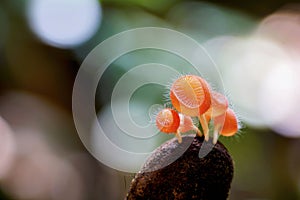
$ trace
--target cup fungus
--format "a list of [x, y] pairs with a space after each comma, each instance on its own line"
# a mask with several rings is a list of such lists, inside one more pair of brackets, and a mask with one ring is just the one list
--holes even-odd
[[207, 140], [209, 136], [209, 130], [207, 122], [205, 116], [204, 118], [204, 113], [210, 108], [211, 102], [210, 89], [208, 83], [202, 78], [198, 76], [194, 75], [184, 75], [175, 80], [172, 85], [170, 91], [170, 97], [172, 104], [176, 110], [183, 114], [187, 116], [194, 117], [198, 117], [202, 127], [205, 136]]
[[156, 119], [156, 125], [159, 130], [164, 133], [169, 134], [174, 133], [177, 138], [179, 143], [180, 143], [182, 142], [182, 138], [181, 133], [183, 133], [187, 132], [191, 130], [196, 131], [196, 132], [199, 136], [203, 136], [202, 135], [199, 129], [194, 125], [191, 117], [190, 116], [186, 116], [182, 114], [178, 113], [174, 110], [169, 108], [164, 108], [157, 114]]
[[[184, 75], [175, 80], [172, 85], [170, 89], [170, 99], [173, 106], [179, 113], [179, 115], [184, 117], [188, 123], [185, 124], [190, 124], [192, 121], [191, 117], [198, 117], [204, 134], [205, 140], [208, 141], [209, 139], [209, 121], [212, 120], [214, 125], [213, 136], [213, 142], [215, 145], [220, 135], [227, 136], [233, 136], [238, 130], [238, 122], [237, 118], [232, 109], [228, 108], [229, 103], [225, 95], [218, 92], [212, 90], [207, 82], [202, 78], [198, 76], [194, 75]], [[200, 137], [202, 134], [198, 128], [193, 125], [186, 126], [188, 125], [183, 124], [177, 129], [175, 133], [177, 137], [179, 142], [181, 142], [181, 137], [180, 133], [185, 132], [185, 127], [189, 127], [188, 130], [193, 130], [197, 132]], [[163, 131], [158, 125], [158, 127], [161, 131], [167, 133]], [[181, 124], [185, 120], [180, 120]]]

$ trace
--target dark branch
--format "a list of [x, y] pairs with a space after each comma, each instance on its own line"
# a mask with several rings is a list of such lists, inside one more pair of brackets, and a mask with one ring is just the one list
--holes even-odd
[[[233, 176], [233, 161], [226, 148], [219, 141], [214, 147], [210, 153], [205, 157], [200, 159], [198, 156], [200, 147], [204, 139], [188, 135], [183, 137], [183, 143], [179, 145], [175, 138], [159, 147], [151, 156], [143, 167], [140, 173], [137, 174], [131, 185], [130, 191], [127, 196], [127, 200], [149, 199], [153, 200], [158, 199], [188, 199], [211, 200], [224, 200], [228, 198], [231, 183]], [[193, 140], [191, 144], [184, 154], [179, 157], [176, 161], [170, 164], [172, 157], [176, 156], [180, 152], [180, 148], [191, 142]], [[159, 170], [152, 171], [154, 168]], [[161, 169], [159, 169], [163, 166], [167, 166]]]

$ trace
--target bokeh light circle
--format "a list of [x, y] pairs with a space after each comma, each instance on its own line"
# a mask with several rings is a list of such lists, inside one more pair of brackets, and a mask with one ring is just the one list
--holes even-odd
[[[227, 47], [225, 49], [223, 60], [226, 70], [224, 70], [224, 82], [225, 86], [229, 91], [233, 102], [239, 113], [241, 114], [242, 120], [253, 126], [259, 127], [263, 127], [271, 123], [268, 119], [271, 112], [268, 112], [267, 107], [262, 106], [261, 101], [274, 101], [271, 97], [267, 95], [262, 96], [262, 93], [266, 93], [263, 85], [266, 83], [266, 77], [276, 69], [281, 69], [291, 64], [291, 61], [284, 51], [274, 42], [265, 38], [255, 37], [249, 37], [243, 39], [237, 40]], [[276, 85], [282, 81], [279, 78], [273, 85], [274, 90], [276, 90]], [[282, 103], [280, 108], [282, 113], [285, 105]]]
[[[168, 66], [156, 63], [148, 63], [133, 68], [123, 75], [118, 81], [113, 90], [111, 100], [111, 107], [113, 116], [117, 125], [121, 128], [123, 132], [133, 137], [142, 138], [149, 138], [155, 136], [159, 132], [156, 127], [154, 123], [149, 123], [144, 126], [135, 123], [130, 114], [128, 107], [131, 98], [134, 92], [140, 87], [147, 84], [155, 84], [160, 85], [166, 88], [170, 80], [166, 77], [175, 77], [181, 75], [177, 71]], [[132, 77], [137, 77], [141, 74], [148, 74], [151, 76], [145, 77], [145, 75], [143, 79], [136, 79], [134, 81]], [[154, 70], [161, 73], [156, 75], [155, 76], [150, 75]], [[115, 104], [121, 98], [123, 98], [121, 105]]]
[[99, 26], [101, 21], [101, 8], [99, 2], [95, 0], [31, 0], [28, 3], [27, 15], [29, 23], [33, 32], [43, 41], [50, 45], [58, 47], [65, 48], [72, 47], [80, 44], [86, 41], [95, 33]]
[[[263, 82], [261, 94], [261, 102], [260, 106], [268, 126], [280, 135], [291, 138], [300, 138], [300, 125], [298, 122], [300, 110], [298, 104], [300, 100], [300, 93], [299, 89], [300, 83], [299, 79], [300, 71], [300, 62], [299, 58], [300, 46], [299, 38], [300, 28], [299, 18], [300, 16], [299, 12], [300, 8], [299, 4], [292, 4], [284, 7], [280, 10], [266, 17], [259, 25], [254, 33], [255, 37], [267, 38], [279, 47], [286, 55], [289, 58], [282, 61], [284, 61], [280, 67], [274, 67], [266, 77]], [[278, 62], [280, 57], [275, 56], [271, 59]]]
[[[105, 131], [98, 121], [98, 117], [95, 110], [95, 96], [98, 83], [106, 68], [119, 57], [129, 52], [144, 49], [156, 49], [168, 52], [177, 55], [190, 63], [200, 75], [210, 80], [215, 80], [215, 86], [219, 91], [224, 92], [223, 83], [215, 64], [204, 48], [193, 39], [182, 33], [170, 29], [153, 27], [132, 29], [118, 34], [111, 37], [101, 43], [94, 49], [88, 55], [82, 64], [76, 77], [73, 89], [72, 107], [73, 111], [73, 117], [78, 134], [84, 145], [94, 157], [104, 164], [110, 167], [121, 171], [130, 172], [138, 172], [140, 168], [152, 151], [146, 152], [141, 151], [137, 152], [125, 150], [111, 141], [108, 136], [115, 133], [109, 131]], [[211, 141], [204, 143], [199, 153], [200, 157], [208, 154], [212, 148]], [[143, 137], [131, 137], [137, 143], [149, 142]], [[161, 70], [153, 71], [153, 77], [157, 73]], [[218, 79], [210, 79], [213, 75], [214, 78], [217, 74]], [[144, 70], [149, 70], [145, 64]], [[186, 150], [183, 146], [182, 153]], [[180, 155], [176, 159], [174, 156], [174, 162]]]

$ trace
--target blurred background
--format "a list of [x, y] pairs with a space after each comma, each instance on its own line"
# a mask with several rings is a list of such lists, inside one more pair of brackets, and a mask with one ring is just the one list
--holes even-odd
[[[171, 28], [188, 35], [203, 45], [219, 68], [226, 92], [241, 120], [243, 127], [238, 135], [232, 138], [220, 138], [229, 150], [235, 162], [235, 173], [230, 198], [231, 200], [300, 199], [300, 108], [298, 104], [300, 100], [300, 5], [283, 0], [240, 1], [236, 0], [191, 1], [185, 0], [102, 0], [0, 0], [0, 199], [33, 200], [63, 199], [82, 200], [104, 199], [108, 200], [123, 199], [134, 174], [117, 171], [101, 164], [88, 153], [78, 137], [72, 118], [72, 88], [78, 69], [89, 52], [101, 42], [113, 35], [132, 28], [150, 26]], [[108, 111], [113, 87], [123, 74], [135, 66], [151, 62], [166, 64], [175, 68], [181, 73], [191, 73], [187, 62], [174, 55], [148, 49], [129, 53], [122, 56], [109, 66], [100, 80], [96, 96], [96, 109], [99, 114], [99, 118], [108, 119], [105, 123], [108, 130], [112, 127]], [[166, 89], [162, 87], [147, 85], [136, 90], [130, 105], [132, 116], [140, 125], [149, 120], [147, 110], [150, 105], [163, 102], [162, 95]], [[172, 81], [172, 77], [167, 74], [161, 74]], [[150, 74], [140, 74], [146, 79]], [[214, 80], [209, 80], [213, 86]]]

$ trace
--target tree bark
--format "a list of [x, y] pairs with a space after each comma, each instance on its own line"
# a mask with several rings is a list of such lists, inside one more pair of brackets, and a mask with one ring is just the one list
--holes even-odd
[[[185, 135], [181, 144], [179, 144], [175, 138], [165, 143], [155, 150], [144, 165], [139, 173], [137, 173], [131, 184], [129, 192], [126, 199], [129, 200], [149, 199], [153, 200], [158, 199], [188, 199], [211, 200], [224, 200], [228, 198], [234, 170], [232, 159], [224, 145], [219, 142], [215, 145], [208, 155], [203, 158], [199, 158], [198, 154], [203, 141], [203, 137], [196, 137], [193, 135]], [[185, 146], [191, 144], [183, 154], [174, 162], [169, 162], [180, 152], [180, 148]]]

